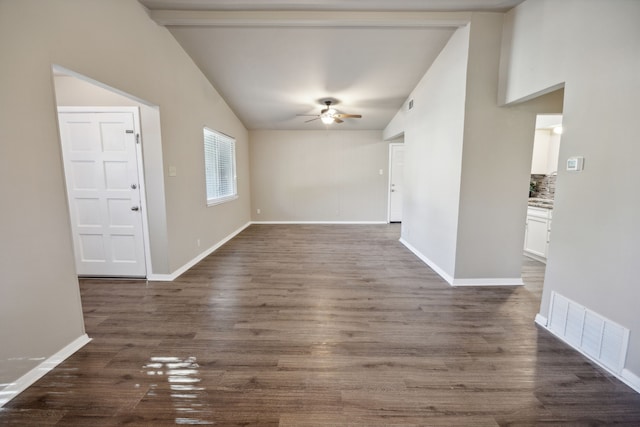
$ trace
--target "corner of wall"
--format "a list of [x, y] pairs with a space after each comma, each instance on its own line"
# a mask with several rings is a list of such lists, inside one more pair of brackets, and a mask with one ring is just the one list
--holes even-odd
[[53, 369], [92, 340], [85, 334], [83, 334], [38, 365], [4, 388], [0, 390], [0, 408], [10, 401]]

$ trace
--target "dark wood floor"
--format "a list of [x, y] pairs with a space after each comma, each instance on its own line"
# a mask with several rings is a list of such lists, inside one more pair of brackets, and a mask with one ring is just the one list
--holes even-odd
[[399, 226], [254, 225], [173, 283], [81, 280], [81, 288], [87, 331], [93, 341], [0, 410], [0, 425], [57, 426], [169, 425], [182, 424], [261, 426], [383, 426], [598, 425], [605, 424], [640, 425], [640, 396], [532, 323], [538, 310], [544, 265], [523, 259], [525, 288], [452, 288], [398, 243]]

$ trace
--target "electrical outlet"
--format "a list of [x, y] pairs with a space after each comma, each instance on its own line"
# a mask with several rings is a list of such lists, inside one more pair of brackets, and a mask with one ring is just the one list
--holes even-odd
[[201, 242], [200, 239], [197, 239], [196, 241], [197, 247], [200, 247], [201, 246]]
[[261, 214], [261, 210], [259, 207], [256, 211], [259, 216]]

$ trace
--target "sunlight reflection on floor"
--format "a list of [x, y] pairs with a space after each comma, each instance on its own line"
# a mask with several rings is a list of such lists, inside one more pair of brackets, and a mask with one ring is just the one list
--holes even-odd
[[167, 382], [161, 381], [152, 384], [147, 395], [151, 397], [156, 395], [158, 389], [168, 384], [172, 401], [177, 414], [175, 422], [180, 425], [211, 425], [215, 423], [201, 418], [209, 412], [206, 400], [207, 393], [204, 387], [200, 387], [199, 366], [195, 357], [182, 358], [168, 356], [170, 357], [151, 357], [149, 363], [143, 366], [148, 376], [153, 376], [165, 378]]

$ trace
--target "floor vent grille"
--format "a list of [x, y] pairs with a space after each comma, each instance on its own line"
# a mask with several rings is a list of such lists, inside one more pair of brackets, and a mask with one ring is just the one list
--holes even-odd
[[553, 291], [551, 299], [550, 316], [548, 327], [552, 332], [574, 347], [615, 373], [619, 374], [623, 371], [629, 336], [629, 330], [605, 318], [577, 303]]

